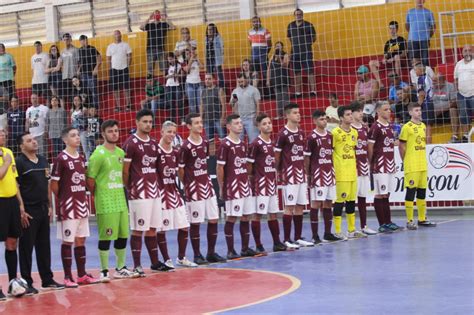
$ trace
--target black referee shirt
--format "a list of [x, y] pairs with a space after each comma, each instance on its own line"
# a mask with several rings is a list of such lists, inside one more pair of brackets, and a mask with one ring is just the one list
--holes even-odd
[[18, 173], [18, 177], [17, 180], [19, 184], [21, 193], [27, 213], [29, 209], [47, 210], [48, 200], [48, 182], [50, 175], [50, 167], [45, 157], [37, 155], [39, 162], [35, 163], [30, 160], [22, 152], [16, 159], [16, 165]]

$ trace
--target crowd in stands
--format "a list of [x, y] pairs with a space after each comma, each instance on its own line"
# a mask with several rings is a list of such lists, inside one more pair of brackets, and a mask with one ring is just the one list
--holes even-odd
[[[242, 60], [240, 72], [236, 75], [237, 85], [230, 94], [226, 94], [223, 69], [225, 39], [220, 36], [216, 23], [208, 23], [205, 33], [204, 56], [197, 55], [198, 44], [186, 26], [180, 29], [181, 38], [176, 44], [173, 52], [165, 50], [168, 32], [177, 28], [165, 15], [156, 10], [139, 26], [147, 34], [147, 57], [145, 97], [140, 103], [140, 107], [156, 110], [168, 110], [169, 117], [163, 117], [181, 123], [186, 112], [200, 112], [204, 118], [206, 134], [211, 139], [224, 136], [223, 123], [227, 103], [241, 116], [249, 142], [256, 137], [255, 117], [259, 113], [261, 98], [276, 99], [276, 107], [273, 114], [277, 119], [292, 97], [303, 97], [302, 74], [307, 76], [309, 97], [317, 96], [313, 50], [317, 37], [314, 25], [305, 19], [302, 9], [295, 9], [293, 21], [287, 26], [287, 37], [291, 45], [287, 52], [282, 42], [273, 43], [271, 31], [263, 26], [259, 16], [251, 18], [251, 27], [247, 35], [250, 46], [250, 56]], [[8, 130], [10, 147], [17, 153], [18, 149], [13, 140], [26, 129], [35, 137], [40, 146], [40, 154], [51, 152], [55, 155], [61, 150], [60, 131], [70, 125], [81, 130], [82, 151], [88, 158], [99, 140], [100, 106], [97, 77], [101, 67], [108, 67], [108, 89], [113, 92], [116, 112], [134, 110], [131, 97], [130, 70], [132, 59], [132, 47], [122, 40], [122, 33], [116, 29], [113, 42], [107, 47], [105, 63], [97, 49], [89, 44], [86, 35], [79, 36], [80, 48], [74, 47], [70, 33], [63, 34], [64, 48], [60, 51], [57, 45], [52, 45], [47, 53], [43, 52], [42, 42], [34, 42], [35, 54], [31, 57], [32, 79], [32, 92], [29, 107], [23, 113], [15, 92], [15, 77], [17, 66], [12, 55], [7, 53], [4, 45], [0, 43], [0, 127]], [[410, 102], [417, 102], [423, 105], [423, 118], [428, 127], [426, 140], [431, 141], [431, 127], [437, 122], [449, 122], [452, 127], [452, 142], [467, 141], [467, 134], [470, 128], [474, 98], [474, 67], [472, 46], [466, 45], [462, 52], [463, 59], [457, 63], [454, 73], [455, 82], [447, 82], [447, 73], [435, 72], [429, 65], [429, 42], [436, 30], [433, 13], [424, 6], [424, 0], [415, 0], [416, 6], [407, 12], [405, 26], [408, 33], [408, 41], [399, 35], [399, 21], [390, 21], [388, 25], [390, 37], [383, 47], [383, 58], [359, 66], [356, 71], [357, 79], [354, 86], [353, 98], [364, 104], [365, 121], [373, 122], [375, 104], [386, 89], [396, 123], [403, 124], [408, 120], [407, 107]], [[326, 109], [329, 119], [329, 129], [337, 125], [338, 95], [328, 90], [329, 96], [330, 106]], [[160, 75], [155, 77], [157, 63]], [[386, 72], [387, 82], [380, 72]], [[409, 76], [410, 82], [402, 81]], [[408, 74], [409, 62], [412, 66]]]

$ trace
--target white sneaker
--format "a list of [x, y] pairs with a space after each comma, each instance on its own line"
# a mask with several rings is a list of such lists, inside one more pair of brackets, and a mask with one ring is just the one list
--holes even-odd
[[164, 262], [164, 264], [171, 268], [175, 268], [173, 263], [171, 259], [168, 259], [168, 260]]
[[334, 236], [340, 240], [342, 241], [346, 241], [349, 239], [342, 233], [335, 233]]
[[295, 249], [299, 249], [300, 247], [300, 246], [291, 242], [287, 241], [284, 242], [284, 243], [287, 248], [295, 250]]
[[356, 230], [352, 232], [348, 232], [348, 237], [349, 239], [364, 238], [368, 237], [368, 236], [360, 231], [359, 231]]
[[195, 263], [189, 260], [185, 257], [182, 257], [184, 258], [180, 260], [179, 258], [176, 259], [176, 263], [178, 266], [194, 268], [198, 267], [199, 266]]
[[314, 243], [312, 242], [301, 239], [300, 239], [295, 242], [295, 243], [301, 247], [310, 247], [314, 246]]
[[102, 270], [100, 273], [100, 277], [99, 279], [101, 283], [109, 283], [111, 280], [109, 276], [109, 274], [108, 270]]
[[128, 270], [126, 267], [124, 267], [119, 270], [120, 269], [115, 269], [114, 278], [117, 279], [136, 278], [140, 277], [141, 276], [139, 273]]
[[374, 230], [373, 230], [367, 226], [365, 226], [362, 230], [363, 233], [367, 235], [374, 235], [378, 234], [378, 232]]

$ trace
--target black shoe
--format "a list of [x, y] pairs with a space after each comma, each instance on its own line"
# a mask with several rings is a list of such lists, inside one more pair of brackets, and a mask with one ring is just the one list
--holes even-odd
[[233, 251], [229, 252], [228, 252], [227, 256], [227, 260], [237, 260], [241, 258], [241, 256], [236, 253], [234, 249]]
[[461, 142], [464, 143], [469, 143], [469, 139], [467, 134], [466, 134], [462, 136], [462, 138]]
[[200, 254], [200, 255], [194, 257], [194, 263], [196, 263], [198, 265], [206, 265], [210, 263]]
[[266, 256], [268, 255], [264, 247], [262, 246], [264, 245], [258, 245], [260, 246], [256, 246], [256, 256]]
[[27, 296], [31, 296], [39, 293], [39, 291], [31, 285], [29, 285], [24, 295]]
[[0, 290], [0, 301], [6, 301], [7, 299], [6, 295], [5, 295], [1, 289]]
[[322, 243], [321, 238], [320, 240], [319, 235], [317, 235], [310, 241], [314, 243], [314, 245], [318, 245]]
[[284, 243], [279, 242], [279, 243], [274, 244], [273, 249], [274, 252], [286, 251], [287, 249], [286, 245], [282, 244]]
[[328, 234], [324, 234], [323, 240], [326, 242], [333, 242], [340, 241], [340, 239], [335, 236], [331, 233], [326, 233]]
[[216, 253], [211, 253], [213, 254], [209, 254], [206, 256], [206, 260], [210, 263], [225, 263], [227, 260]]
[[418, 226], [425, 227], [435, 227], [438, 225], [434, 222], [432, 222], [426, 219], [425, 221], [418, 221]]
[[253, 257], [257, 255], [257, 251], [256, 253], [253, 249], [249, 248], [245, 250], [242, 250], [241, 252], [241, 256], [244, 257]]
[[54, 290], [61, 290], [65, 288], [64, 284], [60, 284], [56, 282], [53, 280], [50, 281], [42, 284], [42, 289], [47, 290], [49, 289]]
[[151, 266], [150, 269], [154, 272], [168, 272], [173, 271], [176, 269], [171, 267], [170, 267], [163, 263], [159, 261], [157, 264]]

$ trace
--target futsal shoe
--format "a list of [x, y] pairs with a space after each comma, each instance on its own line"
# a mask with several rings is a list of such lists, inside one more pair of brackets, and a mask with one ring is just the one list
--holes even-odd
[[56, 282], [53, 280], [50, 281], [42, 284], [42, 289], [45, 290], [61, 290], [65, 288], [65, 286], [64, 284], [60, 284]]
[[175, 269], [174, 267], [170, 267], [163, 263], [159, 261], [158, 262], [156, 265], [151, 265], [151, 267], [150, 268], [152, 272], [171, 272], [175, 271]]
[[301, 239], [298, 240], [297, 239], [295, 243], [301, 247], [313, 247], [314, 245], [314, 243], [312, 242]]
[[293, 250], [297, 250], [301, 247], [300, 246], [290, 241], [285, 241], [284, 244], [288, 249]]
[[31, 296], [39, 293], [39, 291], [31, 285], [30, 284], [26, 290], [25, 295], [26, 296]]
[[348, 232], [348, 236], [346, 236], [350, 239], [366, 238], [369, 237], [365, 234], [359, 231], [356, 230], [352, 232]]
[[207, 265], [209, 263], [200, 253], [199, 255], [194, 257], [194, 263], [196, 263], [198, 265]]
[[408, 222], [407, 221], [406, 228], [409, 230], [417, 230], [417, 225], [412, 221]]
[[389, 233], [393, 232], [393, 230], [389, 228], [387, 224], [385, 224], [381, 225], [378, 229], [378, 233]]
[[80, 285], [84, 285], [95, 284], [100, 282], [100, 280], [95, 278], [91, 275], [90, 274], [86, 274], [83, 276], [78, 278], [77, 280], [77, 284]]
[[243, 257], [253, 257], [257, 255], [257, 251], [256, 253], [252, 248], [247, 248], [246, 250], [242, 250], [240, 254], [242, 258]]
[[254, 256], [266, 256], [268, 255], [264, 247], [262, 246], [264, 245], [258, 245], [260, 246], [256, 246], [256, 255]]
[[231, 250], [233, 251], [228, 252], [227, 256], [227, 260], [236, 260], [241, 259], [241, 256], [237, 254], [235, 250]]
[[362, 230], [363, 233], [370, 236], [370, 235], [374, 235], [378, 234], [378, 232], [374, 230], [373, 230], [369, 227], [366, 225]]
[[334, 236], [340, 241], [346, 241], [349, 239], [342, 233], [335, 233]]
[[189, 260], [185, 257], [182, 258], [184, 259], [180, 259], [178, 258], [176, 259], [176, 263], [178, 266], [190, 268], [195, 268], [199, 266], [195, 263]]
[[100, 272], [100, 274], [99, 279], [101, 283], [109, 283], [111, 280], [109, 276], [109, 273], [107, 269], [105, 269]]
[[427, 220], [422, 221], [418, 221], [418, 226], [425, 227], [435, 227], [438, 225], [434, 222], [432, 222], [426, 219]]
[[7, 299], [6, 295], [4, 294], [1, 288], [0, 289], [0, 301], [6, 301]]
[[316, 235], [316, 237], [315, 235], [311, 241], [314, 245], [322, 245], [322, 242], [320, 238], [319, 239], [319, 235]]
[[403, 228], [392, 222], [388, 224], [387, 223], [387, 227], [393, 231], [396, 231], [400, 229], [404, 229]]
[[134, 268], [133, 271], [134, 273], [138, 274], [138, 277], [146, 277], [146, 275], [142, 267], [143, 266], [138, 266]]
[[206, 259], [209, 263], [223, 263], [227, 262], [227, 260], [216, 253], [211, 253], [213, 254], [207, 254]]
[[78, 286], [78, 285], [73, 279], [65, 278], [64, 281], [65, 288], [77, 288]]
[[275, 244], [274, 243], [273, 250], [275, 252], [279, 252], [288, 250], [287, 246], [284, 244], [280, 242]]
[[141, 276], [138, 273], [128, 270], [129, 269], [125, 266], [120, 269], [115, 268], [114, 279], [126, 279], [137, 278]]
[[323, 242], [336, 242], [341, 240], [334, 235], [335, 234], [329, 233], [325, 233], [323, 238]]

